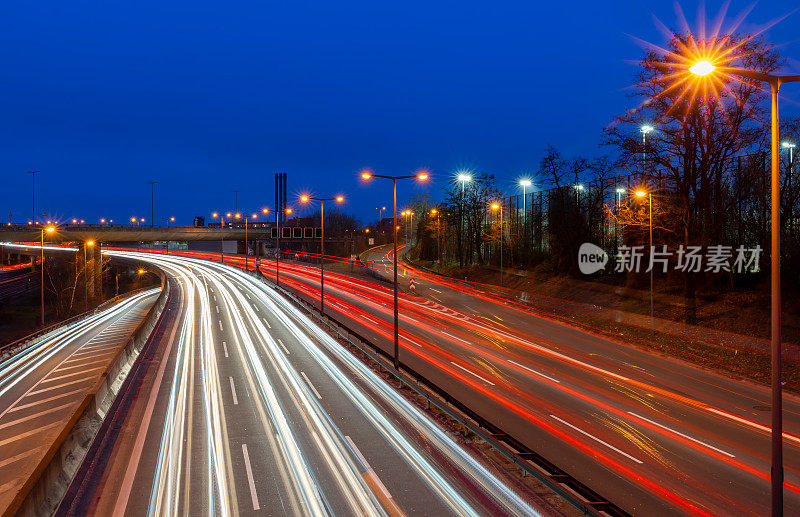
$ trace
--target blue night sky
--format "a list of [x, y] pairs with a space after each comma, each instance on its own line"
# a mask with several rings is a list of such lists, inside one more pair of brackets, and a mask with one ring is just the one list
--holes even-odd
[[[628, 34], [658, 43], [664, 42], [652, 16], [674, 27], [678, 20], [671, 1], [440, 2], [176, 1], [101, 2], [5, 1], [0, 8], [0, 96], [3, 105], [0, 132], [0, 167], [4, 184], [0, 220], [28, 221], [30, 214], [30, 169], [37, 170], [37, 212], [95, 222], [102, 216], [121, 222], [133, 216], [150, 217], [150, 180], [156, 181], [156, 218], [176, 215], [180, 223], [189, 224], [192, 216], [233, 209], [234, 189], [241, 190], [238, 208], [248, 210], [273, 205], [273, 172], [287, 172], [290, 196], [308, 189], [318, 195], [346, 194], [349, 210], [365, 220], [375, 217], [375, 206], [391, 202], [390, 183], [359, 184], [357, 171], [365, 165], [387, 174], [404, 174], [422, 166], [431, 169], [433, 182], [426, 187], [436, 198], [454, 170], [463, 167], [494, 173], [506, 195], [515, 192], [515, 178], [536, 170], [546, 144], [556, 145], [566, 156], [599, 154], [600, 130], [634, 102], [626, 96], [642, 49]], [[798, 13], [772, 27], [765, 36], [792, 59], [788, 72], [799, 73]], [[797, 2], [772, 1], [757, 3], [742, 30], [764, 25], [797, 7]], [[797, 114], [800, 89], [785, 88], [783, 114]], [[693, 27], [698, 3], [681, 2]], [[730, 20], [751, 2], [732, 1]], [[399, 192], [406, 199], [420, 188], [409, 182]], [[706, 10], [713, 15], [721, 3], [708, 1]]]

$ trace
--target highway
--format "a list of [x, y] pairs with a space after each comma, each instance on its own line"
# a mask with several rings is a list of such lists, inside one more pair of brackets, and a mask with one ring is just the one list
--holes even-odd
[[37, 339], [31, 346], [0, 362], [0, 511], [4, 510], [45, 453], [48, 447], [64, 428], [75, 409], [121, 347], [140, 323], [155, 300], [160, 288], [136, 294], [120, 303], [77, 322], [63, 326]]
[[81, 496], [64, 502], [58, 514], [149, 515], [210, 513], [229, 516], [256, 513], [312, 515], [331, 514], [536, 515], [535, 497], [519, 495], [512, 478], [507, 484], [471, 457], [436, 424], [263, 282], [233, 267], [190, 258], [109, 250], [110, 256], [145, 260], [165, 271], [177, 297], [158, 351], [124, 420], [108, 462], [81, 480]]
[[[401, 359], [558, 466], [631, 513], [762, 515], [769, 512], [769, 388], [720, 374], [554, 321], [525, 307], [425, 280], [418, 284], [416, 295], [401, 294]], [[385, 349], [391, 352], [392, 326], [391, 288], [388, 284], [332, 273], [326, 275], [326, 310]], [[800, 435], [800, 401], [791, 394], [784, 399], [786, 506], [788, 513], [800, 510]], [[318, 303], [318, 268], [281, 262], [281, 282]], [[370, 257], [379, 264], [389, 258], [385, 248]], [[262, 262], [262, 270], [274, 266], [274, 262]]]

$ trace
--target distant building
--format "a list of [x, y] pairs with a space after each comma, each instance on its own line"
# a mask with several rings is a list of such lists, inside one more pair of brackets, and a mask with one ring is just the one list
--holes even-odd
[[193, 220], [193, 226], [196, 227], [204, 227], [205, 225], [205, 220], [203, 216], [195, 216]]

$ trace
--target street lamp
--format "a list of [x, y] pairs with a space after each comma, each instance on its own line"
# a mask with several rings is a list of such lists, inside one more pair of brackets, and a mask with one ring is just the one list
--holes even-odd
[[651, 193], [643, 190], [637, 190], [634, 194], [638, 197], [648, 196], [649, 214], [649, 236], [651, 260], [650, 275], [650, 305], [651, 327], [651, 331], [653, 335], [655, 334], [654, 315], [654, 303], [653, 299], [654, 295], [654, 283], [652, 258], [653, 248], [652, 199]]
[[[279, 211], [276, 210], [276, 251], [275, 255], [276, 263], [276, 286], [279, 286], [279, 258], [281, 250], [280, 247], [280, 241], [281, 235]], [[289, 215], [293, 212], [292, 208], [288, 207], [284, 210], [286, 215]], [[264, 208], [263, 211], [264, 213], [268, 213], [268, 209]]]
[[642, 135], [642, 175], [644, 176], [646, 172], [645, 170], [646, 166], [646, 142], [647, 134], [654, 131], [654, 126], [647, 124], [645, 124], [640, 127], [640, 131]]
[[465, 185], [472, 181], [472, 175], [465, 172], [459, 172], [457, 175], [457, 180], [461, 185], [461, 193], [459, 203], [459, 228], [457, 244], [458, 244], [459, 263], [462, 268], [464, 266], [462, 241], [463, 233], [463, 207], [465, 192]]
[[439, 212], [435, 207], [429, 211], [432, 216], [436, 216], [437, 238], [437, 247], [438, 263], [437, 272], [441, 273], [441, 264], [442, 260], [441, 251], [441, 239], [440, 216]]
[[781, 144], [783, 148], [788, 149], [789, 155], [789, 160], [790, 164], [792, 163], [793, 159], [793, 150], [796, 146], [796, 144], [788, 141], [785, 141]]
[[393, 183], [393, 197], [394, 205], [393, 209], [394, 245], [393, 269], [394, 311], [394, 365], [395, 369], [399, 369], [399, 329], [398, 306], [397, 256], [397, 232], [398, 228], [397, 221], [397, 181], [401, 179], [408, 179], [415, 178], [420, 181], [425, 181], [429, 179], [429, 174], [425, 171], [421, 171], [413, 175], [395, 176], [381, 175], [375, 174], [368, 170], [364, 170], [361, 174], [362, 179], [367, 180], [374, 178], [390, 179]]
[[491, 206], [492, 211], [499, 211], [500, 215], [500, 287], [503, 287], [503, 249], [504, 241], [503, 216], [503, 212], [504, 208], [502, 203], [494, 202]]
[[523, 187], [523, 233], [525, 233], [527, 216], [526, 203], [526, 191], [527, 187], [531, 186], [532, 182], [528, 179], [523, 179], [519, 181], [519, 185]]
[[[218, 216], [220, 219], [221, 237], [220, 241], [221, 247], [221, 263], [225, 264], [224, 263], [224, 228], [225, 220], [224, 216], [217, 212], [213, 212], [211, 217], [215, 220]], [[231, 213], [227, 213], [227, 217], [230, 217]]]
[[321, 209], [321, 227], [320, 250], [320, 311], [324, 316], [324, 201], [336, 201], [337, 203], [341, 203], [345, 200], [342, 195], [330, 198], [321, 198], [311, 197], [307, 195], [302, 195], [299, 200], [303, 203], [307, 203], [310, 201], [319, 201]]
[[41, 233], [41, 249], [40, 247], [41, 255], [41, 321], [41, 325], [43, 328], [45, 323], [44, 300], [44, 268], [45, 264], [44, 247], [44, 236], [45, 232], [52, 233], [56, 230], [54, 226], [47, 226], [42, 228]]
[[772, 447], [771, 461], [772, 501], [772, 515], [783, 515], [783, 478], [782, 395], [781, 375], [782, 371], [781, 344], [781, 294], [780, 271], [780, 196], [778, 140], [779, 136], [779, 92], [781, 84], [800, 81], [800, 75], [788, 76], [777, 76], [765, 73], [723, 66], [716, 66], [708, 60], [701, 60], [688, 68], [691, 73], [700, 76], [707, 76], [716, 70], [748, 79], [769, 83], [771, 92], [771, 348], [771, 383], [772, 399], [771, 403], [772, 423], [771, 429]]
[[85, 311], [88, 312], [88, 287], [87, 264], [87, 247], [90, 247], [94, 245], [94, 241], [85, 241], [84, 250], [84, 272], [85, 294]]

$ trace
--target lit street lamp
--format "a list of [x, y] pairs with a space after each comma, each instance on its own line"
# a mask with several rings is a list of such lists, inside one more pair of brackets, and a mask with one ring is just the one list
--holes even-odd
[[440, 215], [438, 210], [434, 208], [430, 212], [431, 215], [436, 216], [437, 238], [437, 247], [438, 263], [437, 272], [441, 273], [441, 264], [442, 260], [441, 251], [441, 236], [440, 219]]
[[461, 193], [459, 205], [459, 220], [458, 245], [459, 263], [462, 268], [464, 266], [462, 238], [463, 232], [463, 207], [465, 192], [465, 185], [473, 180], [471, 174], [462, 172], [457, 174], [457, 180], [461, 185]]
[[94, 245], [94, 241], [85, 241], [84, 250], [84, 272], [85, 294], [85, 311], [89, 312], [88, 311], [88, 287], [87, 264], [87, 247], [90, 247]]
[[793, 150], [796, 146], [796, 144], [786, 141], [785, 141], [781, 144], [783, 148], [788, 149], [789, 155], [789, 160], [790, 164], [792, 163], [793, 159]]
[[[649, 231], [650, 253], [652, 256], [653, 250], [653, 235], [652, 212], [652, 193], [641, 190], [635, 192], [636, 196], [641, 197], [648, 196], [649, 212]], [[651, 331], [653, 335], [655, 334], [654, 317], [654, 283], [652, 258], [651, 256], [650, 279], [650, 305], [651, 327]]]
[[503, 248], [504, 242], [503, 215], [503, 211], [504, 207], [502, 202], [496, 202], [491, 205], [492, 211], [499, 211], [500, 215], [500, 287], [503, 287]]
[[419, 172], [415, 175], [393, 176], [375, 174], [368, 170], [364, 170], [361, 174], [362, 179], [367, 180], [374, 178], [380, 178], [392, 180], [393, 184], [393, 195], [394, 205], [393, 214], [394, 220], [393, 224], [394, 230], [393, 276], [394, 276], [393, 286], [394, 292], [394, 365], [395, 369], [399, 369], [399, 330], [398, 307], [398, 292], [397, 269], [397, 232], [399, 228], [397, 224], [397, 181], [401, 179], [408, 179], [415, 178], [420, 181], [426, 181], [429, 177], [428, 173], [424, 171]]
[[340, 195], [332, 198], [317, 198], [306, 195], [302, 195], [299, 200], [303, 203], [306, 203], [310, 201], [319, 201], [321, 209], [321, 227], [320, 250], [320, 311], [324, 316], [324, 234], [324, 201], [335, 201], [340, 204], [344, 201], [344, 197]]
[[528, 179], [523, 179], [519, 181], [519, 185], [523, 187], [523, 232], [525, 235], [526, 221], [527, 217], [526, 204], [526, 191], [527, 187], [531, 186], [532, 182]]
[[44, 245], [44, 236], [45, 232], [49, 233], [53, 233], [55, 231], [55, 227], [52, 226], [42, 227], [41, 234], [41, 263], [40, 267], [41, 271], [41, 326], [44, 327], [45, 323], [44, 300], [44, 268], [45, 264]]
[[781, 375], [782, 369], [781, 346], [781, 294], [780, 271], [780, 196], [778, 139], [779, 135], [779, 91], [781, 84], [800, 81], [800, 75], [788, 76], [777, 76], [765, 73], [728, 67], [716, 66], [708, 60], [702, 60], [689, 67], [690, 72], [699, 76], [707, 76], [716, 70], [749, 79], [769, 83], [771, 92], [771, 348], [771, 383], [772, 397], [771, 406], [772, 420], [771, 431], [772, 443], [771, 466], [772, 496], [772, 515], [783, 515], [783, 479], [782, 394]]

